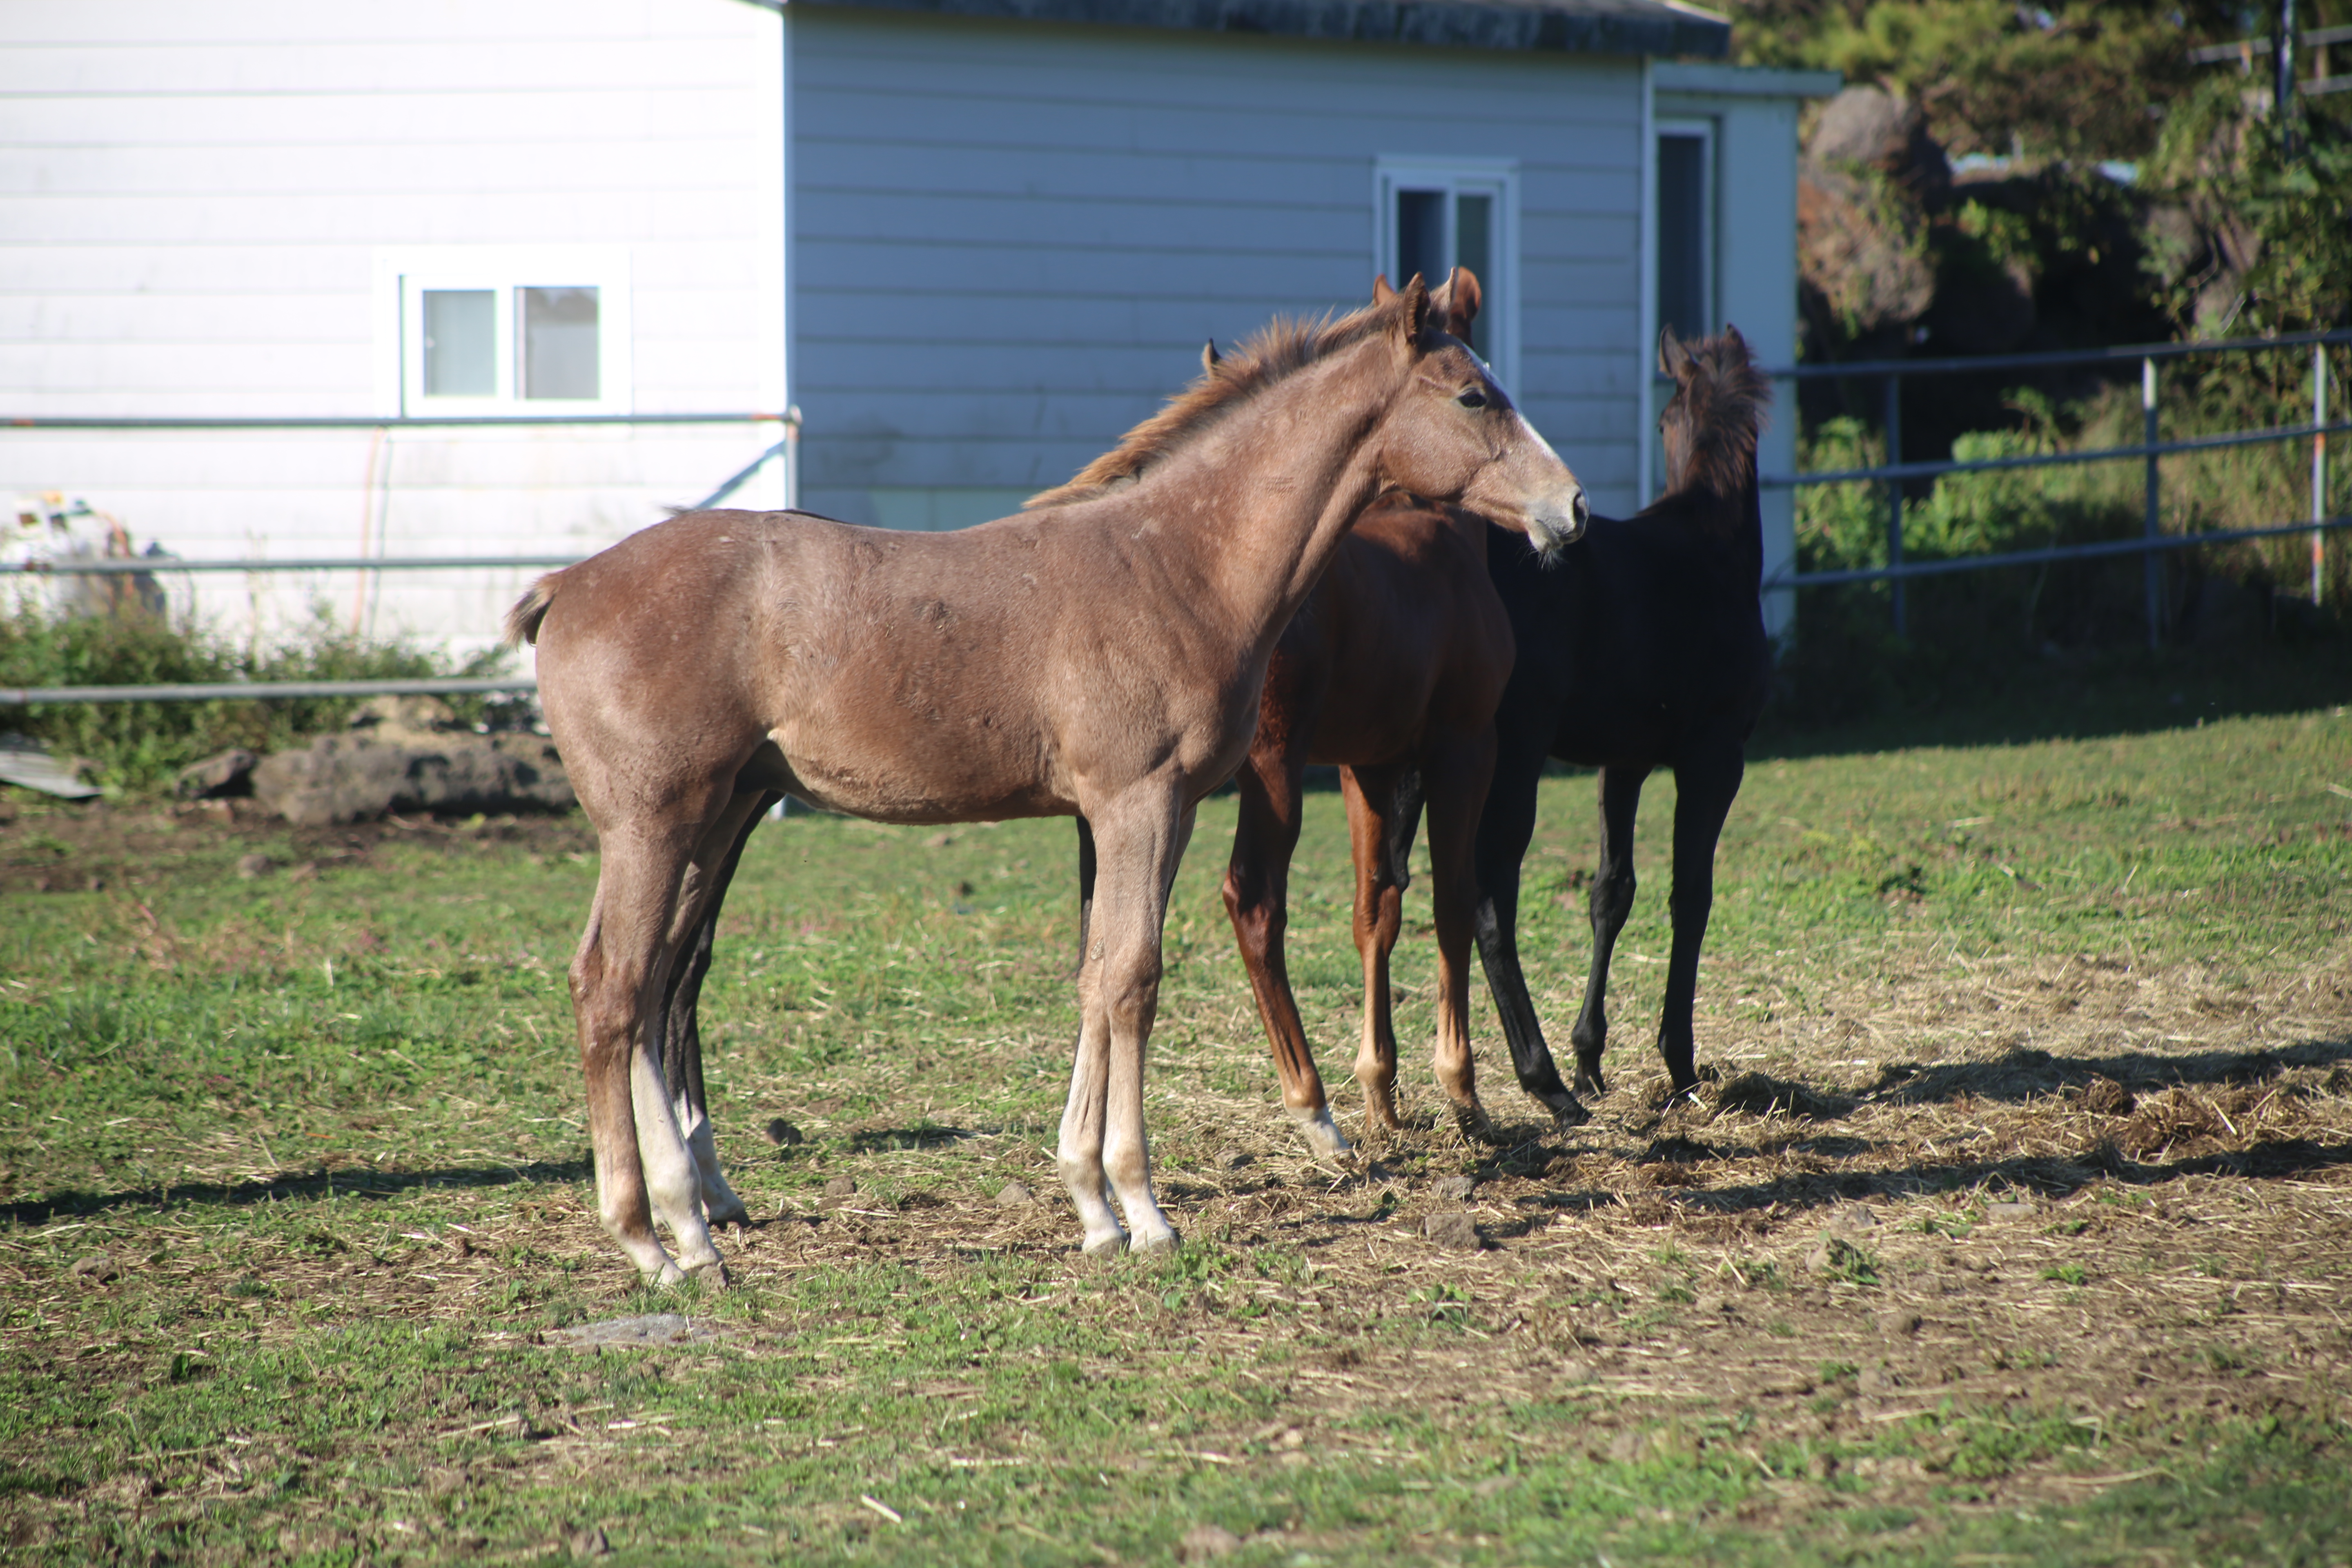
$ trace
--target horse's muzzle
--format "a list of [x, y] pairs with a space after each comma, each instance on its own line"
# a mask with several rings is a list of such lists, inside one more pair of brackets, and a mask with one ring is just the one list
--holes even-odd
[[1591, 513], [1589, 500], [1580, 485], [1572, 480], [1559, 493], [1547, 497], [1528, 510], [1528, 531], [1539, 555], [1549, 557], [1583, 536]]

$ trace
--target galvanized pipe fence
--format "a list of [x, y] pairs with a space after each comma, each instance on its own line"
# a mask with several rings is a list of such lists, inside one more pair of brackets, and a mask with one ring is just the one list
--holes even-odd
[[[1766, 592], [1886, 581], [1895, 632], [1908, 630], [1905, 583], [1918, 577], [2138, 554], [2144, 558], [2147, 636], [2152, 648], [2160, 636], [2159, 554], [2194, 547], [2309, 532], [2313, 603], [2321, 597], [2326, 533], [2352, 525], [2352, 516], [2326, 514], [2326, 437], [2352, 433], [2352, 423], [2328, 423], [2326, 348], [2352, 343], [2352, 330], [2256, 338], [1964, 358], [1864, 361], [1784, 366], [1765, 373], [1777, 382], [1826, 378], [1878, 379], [1884, 385], [1883, 429], [1889, 458], [1900, 458], [1901, 384], [1904, 378], [2140, 362], [2144, 440], [2133, 446], [1968, 460], [1889, 461], [1874, 467], [1760, 477], [1762, 488], [1788, 489], [1872, 481], [1887, 489], [1886, 566], [1811, 573], [1782, 572], [1763, 582]], [[1924, 562], [1905, 560], [1903, 481], [1945, 475], [2132, 460], [2144, 460], [2144, 526], [2141, 537]], [[2313, 441], [2310, 519], [2274, 526], [2168, 535], [2160, 531], [2161, 457], [2305, 439]], [[2305, 346], [2313, 350], [2313, 415], [2309, 424], [2160, 440], [2158, 362], [2193, 355], [2264, 352]], [[365, 418], [0, 417], [0, 426], [21, 429], [133, 430], [352, 429], [488, 426], [687, 425], [771, 421], [783, 425], [783, 437], [698, 503], [697, 509], [719, 505], [772, 459], [784, 458], [787, 505], [797, 500], [798, 408], [779, 413]], [[509, 694], [535, 690], [533, 679], [446, 679], [315, 681], [24, 689], [0, 688], [0, 707], [118, 701], [227, 700], [417, 694]], [[110, 575], [196, 572], [384, 571], [562, 567], [577, 556], [325, 557], [193, 561], [161, 556], [51, 563], [0, 563], [0, 574]]]
[[[1874, 467], [1760, 477], [1764, 489], [1788, 489], [1854, 482], [1883, 483], [1886, 491], [1885, 566], [1829, 572], [1777, 574], [1762, 584], [1767, 591], [1884, 581], [1890, 584], [1890, 614], [1897, 635], [1907, 632], [1906, 582], [1914, 577], [2134, 554], [2144, 558], [2144, 610], [2149, 647], [2158, 647], [2161, 627], [2160, 555], [2166, 552], [2245, 540], [2307, 532], [2311, 542], [2310, 587], [2315, 605], [2322, 595], [2326, 534], [2352, 524], [2352, 518], [2327, 514], [2326, 437], [2352, 432], [2352, 424], [2328, 422], [2326, 349], [2352, 342], [2352, 330], [2251, 338], [1964, 358], [1863, 361], [1781, 367], [1766, 373], [1778, 382], [1829, 378], [1879, 379], [1883, 386], [1882, 428], [1889, 461]], [[1901, 385], [1903, 378], [2130, 363], [2140, 366], [2143, 440], [2129, 446], [1967, 460], [1901, 461]], [[1903, 481], [1945, 475], [2135, 460], [2144, 461], [2144, 517], [2142, 537], [1918, 563], [1905, 560]], [[2167, 535], [2160, 529], [2162, 481], [2158, 460], [2166, 456], [2304, 440], [2314, 443], [2308, 521], [2266, 527]], [[2312, 352], [2313, 416], [2307, 424], [2162, 440], [2158, 430], [2158, 362], [2203, 354], [2268, 352], [2307, 346]]]
[[[409, 428], [500, 428], [561, 426], [662, 426], [772, 423], [782, 426], [782, 436], [688, 510], [714, 508], [730, 497], [771, 461], [782, 459], [786, 507], [796, 504], [801, 412], [793, 405], [780, 413], [571, 415], [567, 416], [253, 418], [249, 417], [17, 416], [0, 418], [0, 427], [16, 429], [121, 431], [390, 431]], [[512, 695], [536, 691], [534, 679], [425, 678], [404, 679], [282, 681], [0, 689], [0, 707], [142, 701], [233, 701], [408, 695]], [[50, 562], [0, 563], [0, 577], [171, 575], [184, 573], [375, 572], [459, 569], [554, 569], [575, 563], [578, 555], [357, 556], [191, 560], [162, 555]]]

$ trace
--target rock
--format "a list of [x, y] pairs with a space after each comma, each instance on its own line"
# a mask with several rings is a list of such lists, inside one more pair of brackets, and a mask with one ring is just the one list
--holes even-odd
[[1926, 216], [1896, 193], [1874, 187], [1864, 176], [1808, 160], [1801, 166], [1798, 198], [1800, 269], [1809, 312], [1822, 318], [1815, 325], [1829, 340], [1864, 339], [1891, 328], [1906, 327], [1925, 313], [1934, 298], [1935, 276], [1927, 259]]
[[219, 799], [252, 795], [250, 774], [260, 760], [257, 753], [243, 748], [233, 748], [184, 768], [174, 776], [173, 795], [184, 800]]
[[393, 811], [453, 814], [571, 809], [577, 802], [552, 742], [530, 735], [468, 736], [460, 734], [421, 736], [395, 732], [319, 737], [307, 748], [272, 753], [252, 771], [252, 789], [260, 805], [299, 826], [318, 826], [376, 818]]
[[1035, 1202], [1034, 1192], [1020, 1182], [1013, 1181], [1006, 1184], [995, 1195], [993, 1200], [999, 1206], [1007, 1207], [1028, 1206]]
[[763, 1135], [771, 1144], [779, 1147], [797, 1146], [804, 1142], [804, 1135], [795, 1125], [782, 1118], [772, 1119], [763, 1130]]
[[1455, 1210], [1433, 1214], [1424, 1220], [1423, 1230], [1424, 1237], [1437, 1247], [1447, 1249], [1477, 1250], [1482, 1245], [1482, 1239], [1470, 1215], [1465, 1212]]
[[1860, 85], [1844, 89], [1820, 110], [1804, 149], [1805, 159], [1826, 166], [1864, 170], [1890, 178], [1913, 192], [1923, 195], [1949, 184], [1952, 172], [1944, 151], [1928, 132], [1924, 112], [1914, 103], [1873, 86]]
[[248, 853], [239, 858], [236, 868], [237, 876], [244, 879], [254, 879], [268, 875], [274, 868], [275, 862], [266, 854], [257, 851]]
[[1225, 1556], [1239, 1550], [1244, 1543], [1242, 1538], [1233, 1531], [1213, 1524], [1201, 1524], [1189, 1529], [1180, 1540], [1178, 1555], [1182, 1561], [1194, 1562]]
[[593, 1558], [609, 1554], [612, 1549], [605, 1532], [599, 1527], [591, 1526], [568, 1534], [566, 1543], [570, 1555], [575, 1560]]
[[91, 1285], [104, 1284], [119, 1278], [121, 1270], [110, 1254], [100, 1252], [83, 1257], [71, 1265], [69, 1272], [73, 1278]]
[[1889, 1310], [1879, 1314], [1877, 1323], [1882, 1333], [1890, 1338], [1903, 1338], [1917, 1333], [1923, 1321], [1917, 1312], [1897, 1308]]
[[1476, 1184], [1474, 1179], [1466, 1175], [1457, 1174], [1438, 1179], [1433, 1185], [1432, 1191], [1437, 1197], [1465, 1203], [1473, 1195]]
[[352, 731], [371, 734], [381, 739], [435, 736], [465, 731], [454, 710], [443, 700], [427, 694], [379, 696], [364, 701], [353, 711], [345, 727]]
[[2019, 1200], [2002, 1200], [1990, 1203], [1986, 1205], [1988, 1217], [1993, 1219], [2021, 1219], [2032, 1217], [2032, 1206], [2030, 1202]]
[[678, 1313], [656, 1313], [621, 1318], [547, 1331], [544, 1338], [552, 1343], [583, 1349], [662, 1345], [711, 1341], [718, 1337], [716, 1329]]
[[1230, 1151], [1219, 1155], [1216, 1163], [1220, 1169], [1230, 1171], [1241, 1169], [1251, 1163], [1252, 1156], [1245, 1152]]
[[855, 1182], [847, 1175], [832, 1177], [824, 1185], [820, 1200], [820, 1207], [828, 1208], [841, 1207], [856, 1197], [857, 1191]]

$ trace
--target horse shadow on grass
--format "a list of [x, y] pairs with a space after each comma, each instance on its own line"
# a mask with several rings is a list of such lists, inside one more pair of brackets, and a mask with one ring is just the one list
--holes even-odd
[[187, 1183], [108, 1193], [72, 1191], [0, 1205], [0, 1220], [34, 1228], [60, 1218], [80, 1218], [123, 1210], [163, 1209], [174, 1205], [246, 1206], [283, 1201], [341, 1198], [383, 1198], [427, 1189], [477, 1190], [523, 1184], [574, 1184], [593, 1179], [593, 1163], [585, 1158], [495, 1167], [455, 1167], [415, 1172], [321, 1171], [236, 1183]]

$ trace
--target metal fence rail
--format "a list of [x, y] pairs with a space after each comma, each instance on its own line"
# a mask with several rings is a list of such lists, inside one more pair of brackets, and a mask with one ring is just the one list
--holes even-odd
[[229, 701], [404, 695], [489, 695], [531, 693], [538, 689], [534, 678], [495, 679], [427, 678], [399, 679], [197, 683], [152, 685], [39, 688], [0, 688], [0, 707], [143, 701]]
[[[1886, 488], [1886, 566], [1830, 573], [1777, 574], [1763, 586], [1775, 589], [1883, 581], [1890, 584], [1891, 617], [1898, 636], [1908, 629], [1905, 582], [1911, 577], [2137, 553], [2145, 559], [2144, 603], [2148, 646], [2160, 640], [2161, 596], [2158, 555], [2163, 552], [2238, 540], [2307, 532], [2311, 542], [2311, 593], [2315, 605], [2322, 599], [2325, 537], [2342, 524], [2326, 517], [2326, 437], [2352, 432], [2352, 425], [2327, 422], [2327, 347], [2352, 344], [2352, 329], [2249, 338], [1961, 358], [1824, 363], [1767, 370], [1773, 380], [1878, 379], [1885, 384], [1882, 430], [1890, 461], [1874, 467], [1759, 478], [1764, 488], [1783, 489], [1858, 482], [1881, 483]], [[1901, 461], [1901, 383], [1905, 377], [1990, 373], [2079, 365], [2117, 365], [2137, 361], [2141, 367], [2144, 440], [2132, 446], [1969, 460]], [[2145, 463], [2143, 529], [2141, 538], [1916, 563], [1904, 561], [1904, 481], [1956, 474], [2133, 460]], [[2165, 536], [2160, 528], [2161, 479], [2158, 462], [2163, 456], [2304, 440], [2313, 442], [2310, 521], [2276, 527]], [[2308, 424], [2160, 441], [2158, 364], [2163, 361], [2219, 353], [2243, 353], [2304, 347], [2312, 350], [2313, 414]]]

